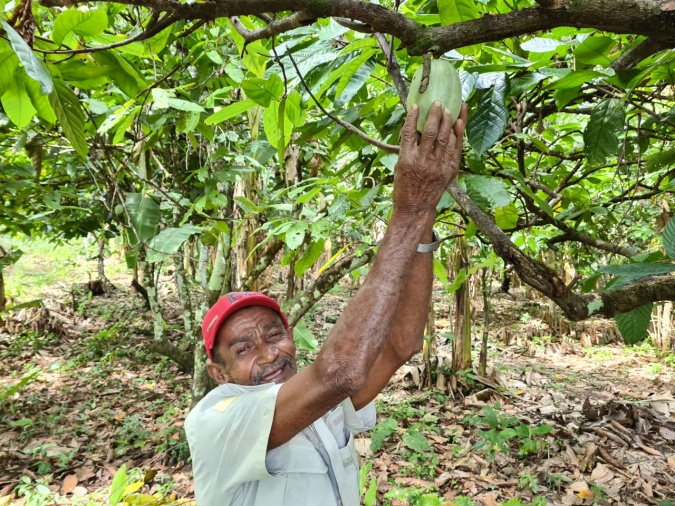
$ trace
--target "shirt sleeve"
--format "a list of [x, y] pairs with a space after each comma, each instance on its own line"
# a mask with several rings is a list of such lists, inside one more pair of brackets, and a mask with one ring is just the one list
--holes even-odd
[[231, 490], [248, 481], [255, 481], [271, 477], [265, 465], [268, 441], [272, 425], [277, 395], [281, 385], [274, 385], [269, 388], [250, 392], [228, 392], [228, 395], [220, 395], [195, 408], [186, 419], [185, 429], [193, 461], [193, 470], [196, 489], [203, 487]]
[[347, 398], [341, 403], [344, 413], [345, 420], [344, 421], [346, 428], [353, 434], [365, 431], [371, 429], [376, 423], [376, 413], [374, 400], [372, 401], [361, 409], [357, 411], [353, 405], [350, 398]]

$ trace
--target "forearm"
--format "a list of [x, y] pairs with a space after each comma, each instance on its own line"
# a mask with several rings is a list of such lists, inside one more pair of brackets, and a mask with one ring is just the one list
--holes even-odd
[[[387, 348], [391, 348], [392, 354], [398, 358], [400, 363], [406, 362], [410, 357], [422, 348], [425, 326], [428, 319], [428, 312], [431, 298], [433, 279], [433, 253], [416, 253], [410, 275], [403, 296], [403, 301], [396, 315], [390, 335], [385, 345]], [[432, 242], [434, 218], [428, 220], [421, 242], [426, 243]]]
[[411, 277], [420, 268], [415, 265], [418, 261], [417, 245], [421, 242], [429, 242], [431, 232], [429, 222], [433, 223], [436, 210], [429, 210], [413, 215], [398, 213], [395, 209], [373, 265], [362, 287], [352, 299], [331, 332], [321, 352], [317, 357], [315, 365], [324, 368], [327, 375], [338, 374], [342, 377], [360, 378], [363, 382], [392, 331]]

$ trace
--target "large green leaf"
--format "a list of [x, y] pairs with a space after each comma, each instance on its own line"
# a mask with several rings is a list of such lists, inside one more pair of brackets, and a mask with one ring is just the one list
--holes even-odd
[[518, 217], [519, 217], [517, 208], [512, 204], [508, 204], [510, 205], [496, 207], [495, 212], [495, 223], [503, 230], [507, 230], [515, 228], [518, 223]]
[[647, 332], [650, 321], [653, 308], [653, 302], [637, 308], [627, 313], [618, 314], [614, 318], [621, 334], [625, 341], [630, 344], [635, 344], [644, 340], [647, 336]]
[[160, 220], [160, 210], [159, 206], [154, 199], [149, 196], [139, 193], [129, 193], [126, 195], [125, 206], [130, 218], [133, 231], [130, 235], [132, 244], [137, 244], [139, 241], [145, 243], [154, 237]]
[[306, 120], [307, 113], [302, 104], [302, 97], [298, 91], [294, 89], [289, 94], [286, 101], [286, 107], [285, 111], [286, 115], [293, 125], [295, 127], [302, 127]]
[[10, 87], [12, 86], [16, 76], [16, 70], [19, 64], [18, 58], [13, 50], [7, 50], [0, 52], [0, 97]]
[[264, 79], [255, 77], [248, 80], [243, 81], [241, 85], [248, 98], [260, 105], [267, 108], [272, 100], [277, 100], [282, 96], [284, 89], [284, 85], [282, 80], [277, 74], [271, 74], [268, 79]]
[[414, 451], [419, 453], [428, 452], [432, 451], [432, 448], [425, 436], [420, 432], [416, 430], [407, 430], [403, 435], [402, 440], [405, 445], [410, 449]]
[[437, 4], [440, 16], [441, 25], [446, 25], [453, 24], [477, 18], [479, 17], [479, 13], [476, 7], [476, 2], [473, 0], [438, 0]]
[[252, 99], [246, 99], [246, 100], [233, 103], [217, 111], [208, 117], [204, 121], [206, 125], [214, 125], [240, 115], [257, 105]]
[[665, 227], [662, 235], [663, 243], [664, 248], [669, 257], [675, 259], [675, 219], [670, 218]]
[[311, 242], [300, 258], [296, 262], [294, 268], [295, 275], [299, 277], [303, 275], [305, 271], [311, 267], [320, 257], [324, 251], [325, 239], [320, 239]]
[[285, 238], [285, 242], [290, 250], [296, 250], [303, 243], [306, 232], [308, 230], [308, 226], [307, 222], [303, 221], [292, 223], [286, 231]]
[[547, 52], [554, 51], [561, 45], [566, 45], [566, 43], [556, 39], [535, 37], [520, 44], [521, 49], [531, 52], [539, 53], [543, 53]]
[[312, 351], [316, 350], [318, 344], [317, 340], [313, 334], [307, 327], [302, 320], [296, 323], [293, 329], [293, 334], [294, 340], [298, 348], [303, 350]]
[[616, 265], [612, 265], [599, 269], [599, 272], [616, 276], [609, 289], [614, 290], [624, 287], [646, 277], [651, 276], [665, 275], [675, 271], [675, 264], [653, 263], [633, 263], [635, 264]]
[[26, 79], [24, 82], [27, 92], [31, 100], [33, 106], [36, 110], [39, 117], [51, 124], [56, 122], [57, 118], [48, 96], [44, 95], [40, 93], [40, 87], [38, 82], [32, 79]]
[[60, 79], [54, 80], [54, 89], [49, 96], [50, 102], [57, 118], [60, 126], [68, 140], [76, 151], [81, 157], [86, 158], [88, 153], [88, 146], [84, 132], [84, 113], [78, 99], [66, 84]]
[[61, 12], [54, 23], [54, 28], [52, 34], [52, 39], [59, 47], [70, 32], [80, 35], [87, 36], [98, 35], [106, 29], [108, 25], [108, 17], [104, 8], [84, 11], [77, 9], [70, 9]]
[[[335, 97], [339, 98], [358, 70], [361, 69], [365, 62], [369, 60], [377, 51], [374, 49], [366, 49], [359, 55], [350, 61], [340, 66], [339, 70], [341, 73], [340, 78], [335, 93]], [[366, 80], [360, 79], [360, 81], [359, 89]], [[372, 66], [370, 69], [372, 73]]]
[[141, 75], [135, 69], [121, 54], [111, 51], [102, 51], [93, 53], [94, 60], [101, 66], [109, 69], [109, 76], [113, 83], [117, 86], [129, 97], [134, 97], [147, 86]]
[[53, 80], [44, 62], [33, 52], [31, 48], [15, 30], [4, 20], [0, 20], [0, 22], [7, 33], [11, 45], [24, 68], [29, 76], [40, 83], [40, 89], [42, 94], [48, 94], [52, 92], [53, 88]]
[[[279, 102], [273, 102], [264, 110], [263, 123], [265, 134], [269, 143], [277, 149], [280, 158], [282, 158], [286, 147], [290, 141], [293, 129], [293, 125], [285, 113], [285, 100]], [[284, 110], [280, 111], [282, 107]]]
[[345, 85], [340, 94], [336, 99], [334, 105], [338, 108], [344, 107], [358, 92], [364, 85], [370, 77], [375, 67], [375, 61], [369, 60], [359, 67], [349, 80], [345, 81], [342, 78], [338, 84], [338, 89], [344, 83]]
[[0, 256], [0, 274], [2, 270], [16, 263], [20, 259], [23, 254], [23, 251], [19, 249], [10, 249], [4, 256]]
[[553, 82], [545, 87], [547, 89], [566, 89], [575, 88], [587, 82], [600, 77], [605, 78], [609, 76], [607, 74], [599, 71], [591, 70], [582, 70], [569, 73], [563, 77]]
[[616, 45], [616, 41], [610, 37], [598, 36], [591, 36], [586, 39], [575, 49], [574, 54], [577, 60], [590, 65], [599, 65], [606, 66], [610, 64], [612, 60], [608, 56], [611, 49]]
[[467, 138], [469, 143], [474, 150], [481, 154], [493, 146], [501, 138], [508, 121], [508, 110], [505, 104], [506, 82], [505, 76], [501, 75], [495, 82], [492, 88], [486, 91], [480, 98], [477, 107], [468, 122], [467, 129]]
[[499, 179], [495, 177], [476, 175], [471, 174], [462, 177], [461, 182], [465, 187], [467, 195], [483, 210], [485, 211], [491, 208], [498, 208], [508, 206], [510, 202], [510, 195], [507, 190], [505, 184]]
[[604, 162], [608, 156], [616, 155], [618, 149], [618, 145], [619, 141], [618, 134], [623, 131], [626, 112], [623, 105], [620, 101], [613, 99], [601, 101], [592, 111], [590, 120], [584, 131], [584, 135], [585, 153], [591, 163], [599, 164]]
[[179, 249], [192, 235], [199, 234], [203, 231], [203, 228], [187, 224], [177, 228], [166, 228], [160, 231], [160, 233], [152, 238], [148, 244], [147, 253], [146, 258], [148, 262], [155, 262], [162, 261], [179, 250]]
[[36, 113], [36, 109], [33, 107], [32, 103], [23, 83], [16, 79], [12, 86], [9, 87], [2, 96], [0, 100], [2, 104], [4, 111], [12, 122], [19, 128], [23, 128], [27, 126]]

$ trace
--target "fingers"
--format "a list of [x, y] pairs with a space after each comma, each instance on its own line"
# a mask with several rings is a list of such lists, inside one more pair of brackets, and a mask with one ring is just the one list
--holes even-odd
[[439, 131], [436, 140], [434, 151], [434, 158], [438, 159], [442, 159], [445, 151], [452, 138], [451, 135], [453, 128], [453, 121], [449, 109], [445, 108], [442, 112], [442, 119]]
[[454, 141], [455, 149], [461, 152], [463, 144], [463, 139], [467, 121], [467, 107], [466, 103], [462, 103], [459, 116], [457, 120], [454, 125], [453, 132], [455, 137]]
[[401, 149], [411, 149], [417, 144], [417, 123], [420, 112], [419, 108], [417, 104], [413, 104], [408, 113], [404, 124], [401, 130]]
[[437, 138], [442, 117], [441, 102], [437, 100], [432, 105], [429, 112], [419, 146], [423, 152], [431, 154], [433, 151], [434, 144]]

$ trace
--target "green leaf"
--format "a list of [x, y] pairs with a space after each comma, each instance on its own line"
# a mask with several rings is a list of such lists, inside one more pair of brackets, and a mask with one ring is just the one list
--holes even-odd
[[570, 88], [565, 88], [557, 89], [554, 93], [553, 97], [557, 107], [559, 111], [560, 110], [572, 101], [578, 97], [580, 92], [581, 86], [578, 86]]
[[149, 196], [139, 193], [126, 193], [125, 206], [131, 220], [131, 226], [135, 232], [130, 233], [130, 241], [132, 245], [142, 242], [146, 242], [155, 236], [157, 227], [160, 220], [160, 210], [159, 206], [154, 199]]
[[559, 47], [563, 45], [567, 45], [567, 43], [561, 41], [556, 39], [535, 37], [520, 44], [521, 49], [531, 52], [538, 53], [543, 53], [547, 52], [554, 51]]
[[438, 0], [437, 4], [439, 12], [441, 25], [443, 26], [457, 23], [469, 20], [479, 18], [479, 13], [476, 7], [476, 2], [472, 0]]
[[111, 506], [116, 506], [123, 498], [124, 492], [128, 479], [126, 471], [126, 464], [122, 464], [122, 465], [116, 473], [112, 481], [108, 498], [108, 501]]
[[[344, 107], [359, 91], [364, 85], [370, 77], [375, 67], [375, 61], [370, 60], [367, 61], [355, 72], [350, 80], [346, 82], [346, 85], [340, 95], [336, 99], [334, 105], [338, 108]], [[342, 78], [339, 84], [343, 82]]]
[[27, 92], [31, 100], [33, 106], [36, 110], [39, 117], [51, 124], [56, 122], [57, 118], [48, 96], [41, 94], [39, 83], [32, 79], [26, 79], [24, 82]]
[[247, 100], [236, 102], [221, 109], [205, 119], [204, 123], [207, 125], [214, 125], [230, 119], [236, 116], [238, 116], [244, 113], [257, 104], [252, 99], [247, 99]]
[[57, 118], [58, 122], [66, 137], [75, 150], [82, 158], [86, 158], [88, 153], [88, 146], [84, 132], [84, 113], [78, 99], [66, 84], [60, 79], [54, 80], [54, 89], [49, 96], [49, 100]]
[[318, 345], [318, 341], [310, 330], [309, 330], [304, 322], [300, 319], [293, 328], [293, 334], [294, 340], [298, 348], [309, 351], [315, 351]]
[[600, 77], [607, 78], [609, 74], [593, 70], [583, 70], [579, 71], [571, 72], [564, 77], [546, 86], [545, 89], [564, 89], [575, 88], [587, 82]]
[[616, 45], [616, 41], [610, 37], [598, 36], [592, 36], [587, 38], [575, 49], [574, 54], [577, 60], [590, 65], [595, 65], [608, 66], [612, 61], [608, 56], [611, 49]]
[[635, 309], [629, 312], [616, 315], [614, 319], [622, 336], [627, 343], [631, 344], [635, 344], [644, 340], [647, 336], [647, 331], [651, 318], [653, 307], [653, 302]]
[[403, 435], [402, 440], [405, 445], [410, 449], [416, 452], [424, 453], [432, 451], [432, 448], [425, 436], [421, 432], [414, 430], [407, 430]]
[[657, 153], [648, 157], [646, 167], [648, 171], [652, 171], [657, 170], [664, 167], [668, 167], [675, 164], [675, 148], [668, 150]]
[[447, 293], [451, 294], [455, 293], [461, 286], [465, 282], [468, 277], [467, 272], [465, 268], [461, 268], [452, 282], [447, 288]]
[[467, 139], [472, 148], [481, 154], [493, 146], [501, 138], [508, 121], [508, 110], [505, 104], [506, 82], [504, 75], [501, 75], [495, 82], [494, 86], [480, 97], [477, 107], [468, 122], [467, 129]]
[[19, 62], [18, 58], [13, 50], [8, 50], [0, 52], [0, 96], [2, 96], [7, 89], [12, 86], [15, 80], [16, 70], [18, 68]]
[[374, 452], [378, 451], [384, 444], [384, 440], [396, 432], [398, 428], [398, 424], [395, 418], [388, 418], [373, 427], [370, 432], [371, 442], [370, 449]]
[[[293, 128], [292, 124], [285, 114], [285, 101], [273, 102], [264, 110], [263, 123], [265, 134], [269, 143], [273, 145], [278, 151], [281, 160], [286, 147], [291, 138]], [[280, 113], [282, 107], [284, 110]]]
[[325, 239], [320, 239], [311, 242], [308, 248], [304, 252], [302, 256], [296, 261], [294, 268], [295, 275], [298, 277], [302, 276], [321, 256], [324, 253]]
[[461, 178], [461, 182], [466, 188], [466, 193], [481, 209], [485, 211], [491, 208], [496, 208], [510, 205], [510, 195], [505, 185], [500, 179], [495, 177], [469, 174]]
[[130, 63], [119, 53], [108, 51], [94, 52], [92, 56], [100, 66], [109, 68], [109, 77], [112, 82], [129, 97], [135, 97], [139, 92], [147, 86], [142, 77]]
[[10, 249], [4, 256], [0, 256], [0, 274], [2, 270], [16, 263], [20, 259], [23, 254], [23, 251], [19, 249]]
[[277, 100], [282, 96], [284, 89], [284, 85], [282, 80], [277, 74], [271, 74], [267, 80], [260, 78], [253, 78], [242, 82], [241, 85], [248, 98], [260, 105], [267, 108], [273, 100]]
[[289, 94], [286, 101], [286, 115], [291, 122], [295, 127], [299, 127], [303, 126], [306, 120], [307, 114], [302, 105], [302, 98], [299, 92], [294, 89]]
[[148, 244], [148, 249], [146, 259], [149, 263], [162, 261], [179, 250], [179, 249], [192, 235], [199, 234], [205, 229], [187, 224], [177, 228], [166, 228], [160, 231], [158, 235], [152, 238]]
[[199, 104], [189, 101], [181, 99], [173, 98], [168, 98], [168, 106], [174, 109], [189, 112], [204, 112], [204, 109]]
[[23, 128], [27, 126], [35, 115], [36, 110], [33, 106], [30, 98], [26, 91], [24, 84], [20, 80], [15, 80], [12, 86], [7, 89], [0, 99], [5, 113], [14, 124], [19, 128]]
[[516, 227], [518, 220], [519, 215], [517, 209], [513, 204], [508, 204], [510, 205], [496, 207], [495, 212], [495, 221], [498, 226], [503, 230], [508, 230]]
[[447, 287], [448, 280], [447, 276], [447, 272], [445, 266], [441, 260], [435, 257], [434, 256], [433, 270], [434, 276], [438, 278], [443, 284], [443, 285]]
[[104, 8], [85, 11], [77, 9], [71, 9], [63, 11], [55, 20], [52, 35], [52, 39], [58, 47], [60, 46], [67, 35], [72, 32], [79, 35], [88, 36], [98, 35], [106, 29], [108, 25], [108, 17]]
[[11, 45], [24, 68], [29, 76], [39, 82], [41, 93], [45, 95], [51, 93], [54, 87], [52, 78], [44, 62], [38, 57], [35, 54], [30, 47], [16, 31], [4, 20], [0, 20], [0, 22], [7, 33]]
[[623, 104], [617, 100], [611, 99], [600, 102], [592, 111], [590, 120], [584, 131], [585, 152], [590, 162], [598, 164], [603, 163], [608, 156], [616, 155], [618, 149], [619, 139], [617, 134], [624, 130], [625, 112]]
[[262, 210], [262, 208], [258, 206], [251, 201], [247, 198], [242, 196], [233, 197], [235, 202], [244, 212], [248, 214], [255, 215], [259, 214]]
[[292, 224], [286, 231], [285, 238], [285, 242], [288, 247], [292, 250], [297, 250], [304, 241], [305, 234], [308, 229], [308, 224], [304, 221], [300, 221]]
[[296, 200], [296, 204], [304, 204], [308, 202], [322, 190], [322, 188], [320, 187], [315, 187], [306, 192], [300, 194]]
[[667, 223], [665, 227], [662, 235], [663, 243], [664, 248], [669, 257], [675, 259], [675, 220], [671, 217]]
[[587, 307], [588, 311], [588, 316], [592, 315], [601, 309], [604, 305], [604, 304], [601, 298], [597, 298], [590, 302]]
[[[352, 79], [354, 75], [364, 64], [367, 61], [376, 53], [376, 49], [366, 49], [361, 54], [350, 61], [340, 66], [339, 70], [341, 76], [336, 89], [335, 94], [336, 99], [340, 97], [345, 89]], [[360, 79], [361, 87], [366, 80]], [[372, 73], [372, 68], [369, 69]]]

